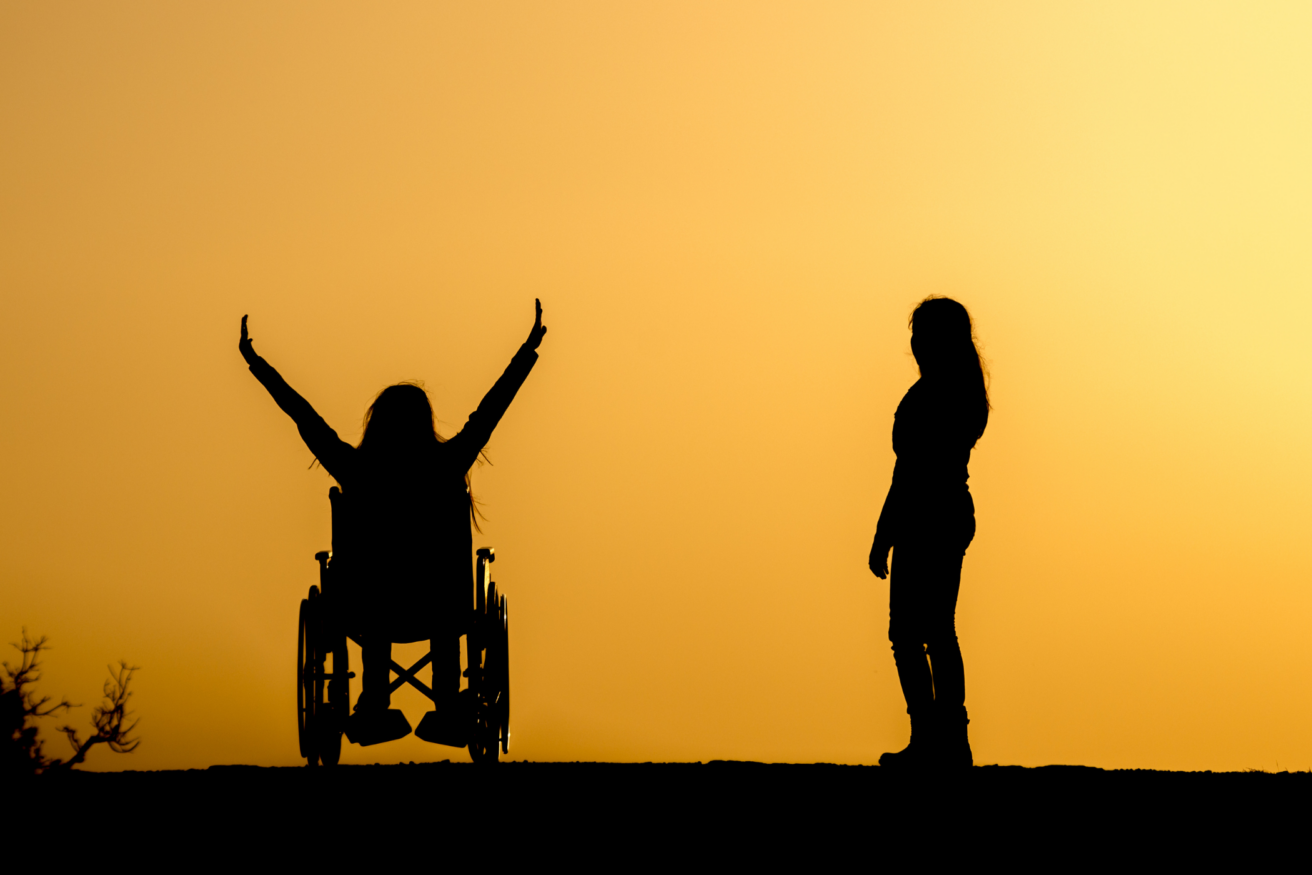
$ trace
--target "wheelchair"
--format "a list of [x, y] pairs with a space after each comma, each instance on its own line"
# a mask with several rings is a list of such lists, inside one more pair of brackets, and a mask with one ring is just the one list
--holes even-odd
[[[315, 553], [321, 580], [300, 603], [297, 645], [297, 707], [299, 750], [309, 766], [338, 764], [346, 722], [351, 712], [351, 680], [357, 676], [349, 667], [347, 640], [361, 644], [361, 636], [335, 606], [342, 581], [335, 580], [332, 552]], [[490, 579], [490, 567], [496, 556], [493, 548], [478, 548], [474, 608], [463, 627], [466, 641], [467, 688], [459, 694], [470, 703], [469, 752], [475, 763], [497, 763], [500, 753], [508, 753], [510, 704], [508, 661], [508, 619], [506, 599]], [[415, 676], [433, 660], [431, 651], [408, 669], [391, 660], [389, 676], [391, 692], [408, 683], [437, 704], [437, 694]], [[329, 490], [335, 532], [344, 517], [342, 494], [336, 485]]]

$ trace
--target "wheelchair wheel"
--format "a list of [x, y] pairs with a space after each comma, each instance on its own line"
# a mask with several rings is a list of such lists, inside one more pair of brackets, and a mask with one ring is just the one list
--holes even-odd
[[350, 677], [346, 641], [346, 636], [338, 631], [335, 624], [328, 623], [322, 601], [319, 608], [322, 621], [320, 625], [321, 632], [317, 639], [319, 650], [317, 654], [320, 673], [325, 668], [323, 660], [325, 656], [332, 655], [332, 670], [328, 674], [326, 703], [323, 699], [316, 700], [317, 750], [321, 763], [326, 766], [333, 766], [339, 763], [346, 718], [349, 714], [350, 692]]
[[[316, 765], [318, 760], [314, 732], [315, 728], [314, 713], [315, 702], [312, 678], [314, 662], [313, 605], [308, 597], [300, 602], [297, 649], [297, 676], [296, 681], [297, 699], [298, 739], [300, 755], [307, 759], [308, 765]], [[311, 588], [311, 595], [316, 594], [316, 588]]]
[[501, 643], [500, 647], [502, 672], [501, 695], [498, 704], [498, 709], [501, 749], [502, 753], [508, 753], [509, 726], [510, 712], [510, 690], [508, 664], [508, 608], [506, 599], [503, 595], [500, 600], [499, 612], [500, 626], [499, 630]]
[[[335, 765], [340, 757], [341, 737], [344, 726], [345, 700], [349, 698], [349, 674], [345, 669], [345, 638], [334, 642], [319, 587], [311, 586], [307, 599], [302, 601], [300, 627], [298, 638], [298, 730], [301, 754], [310, 766]], [[325, 660], [331, 652], [334, 659], [334, 676], [326, 683]], [[336, 667], [342, 665], [343, 683], [338, 687]], [[327, 690], [330, 699], [324, 699]]]
[[499, 751], [494, 733], [495, 729], [481, 714], [475, 729], [475, 738], [470, 742], [469, 747], [471, 758], [475, 763], [494, 764], [499, 760]]
[[486, 646], [479, 687], [475, 699], [475, 726], [469, 748], [474, 762], [498, 763], [500, 753], [508, 749], [509, 685], [504, 597], [498, 597], [494, 583], [489, 585], [486, 613], [479, 617], [483, 641]]

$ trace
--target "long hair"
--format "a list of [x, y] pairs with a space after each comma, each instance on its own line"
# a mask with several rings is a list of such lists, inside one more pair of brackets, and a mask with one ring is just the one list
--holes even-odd
[[[421, 383], [412, 380], [385, 387], [376, 397], [364, 414], [364, 430], [358, 449], [367, 453], [390, 452], [402, 455], [415, 455], [446, 440], [437, 431], [431, 401]], [[471, 487], [470, 475], [466, 471], [464, 480], [469, 501], [471, 524], [475, 531], [481, 532], [478, 519], [481, 513]]]
[[975, 442], [984, 434], [991, 406], [988, 389], [989, 379], [987, 366], [979, 351], [972, 320], [966, 308], [956, 300], [943, 296], [931, 295], [919, 303], [911, 313], [908, 323], [917, 346], [916, 355], [923, 376], [929, 370], [934, 377], [949, 380], [965, 392], [972, 408]]

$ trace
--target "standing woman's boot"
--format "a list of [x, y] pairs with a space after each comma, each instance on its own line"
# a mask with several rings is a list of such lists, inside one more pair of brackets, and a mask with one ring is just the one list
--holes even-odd
[[909, 744], [901, 751], [883, 753], [879, 760], [879, 766], [904, 770], [925, 768], [931, 764], [935, 758], [933, 725], [931, 721], [934, 715], [931, 707], [922, 707], [908, 711], [911, 721], [911, 738]]
[[973, 766], [973, 757], [969, 742], [967, 729], [969, 721], [965, 706], [950, 706], [936, 708], [933, 730], [934, 734], [936, 765], [947, 770], [968, 769]]
[[[902, 751], [885, 753], [879, 759], [880, 766], [904, 769], [920, 768], [931, 764], [934, 754], [934, 686], [924, 644], [912, 639], [901, 638], [893, 643], [893, 651], [898, 675], [911, 723], [911, 741]], [[891, 613], [895, 613], [895, 606], [891, 606]], [[894, 633], [890, 628], [890, 639]]]

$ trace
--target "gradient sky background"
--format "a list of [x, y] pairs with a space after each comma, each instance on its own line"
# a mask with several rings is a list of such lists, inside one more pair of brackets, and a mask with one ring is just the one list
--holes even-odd
[[[511, 607], [515, 759], [870, 761], [905, 744], [907, 722], [886, 637], [888, 586], [865, 570], [869, 541], [892, 467], [891, 414], [915, 376], [905, 319], [925, 294], [952, 294], [971, 308], [993, 375], [994, 416], [970, 466], [979, 522], [958, 608], [976, 762], [1188, 769], [1312, 768], [1312, 562], [1306, 548], [1312, 488], [1312, 8], [1302, 3], [261, 3], [0, 3], [0, 409], [0, 642], [28, 630], [53, 637], [42, 690], [93, 705], [110, 660], [136, 662], [142, 748], [129, 758], [95, 750], [92, 769], [296, 763], [293, 671], [296, 610], [329, 543], [328, 479], [238, 356], [238, 319], [248, 312], [257, 348], [352, 442], [373, 394], [397, 379], [425, 379], [447, 434], [458, 428], [527, 334], [538, 295], [549, 329], [540, 361], [473, 476]], [[413, 739], [343, 754], [348, 763], [468, 757]], [[417, 721], [425, 700], [406, 692], [397, 701]]]

